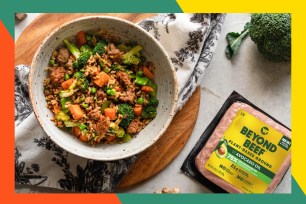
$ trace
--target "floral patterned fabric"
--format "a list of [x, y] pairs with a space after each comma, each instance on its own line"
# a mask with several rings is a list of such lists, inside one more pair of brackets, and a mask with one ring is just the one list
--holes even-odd
[[[28, 97], [27, 86], [29, 67], [24, 65], [20, 65], [15, 67], [15, 184], [20, 184], [49, 187], [72, 191], [97, 193], [104, 192], [113, 192], [116, 186], [127, 172], [129, 168], [137, 158], [137, 155], [126, 159], [108, 162], [88, 160], [69, 153], [53, 143], [40, 127], [32, 111], [31, 105]], [[177, 75], [179, 87], [179, 101], [178, 110], [180, 110], [199, 84], [204, 75], [204, 72], [212, 58], [225, 16], [222, 14], [162, 14], [155, 17], [143, 21], [138, 24], [154, 36], [164, 47], [168, 53], [175, 68]]]

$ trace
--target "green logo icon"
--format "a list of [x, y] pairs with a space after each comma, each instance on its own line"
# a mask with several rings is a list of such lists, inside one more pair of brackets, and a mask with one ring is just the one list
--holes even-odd
[[267, 135], [269, 131], [268, 127], [263, 127], [261, 128], [261, 132], [263, 135]]

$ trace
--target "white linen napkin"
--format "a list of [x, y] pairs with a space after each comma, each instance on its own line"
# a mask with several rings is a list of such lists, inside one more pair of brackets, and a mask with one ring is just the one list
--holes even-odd
[[[137, 159], [137, 155], [126, 159], [108, 162], [89, 160], [77, 156], [67, 152], [52, 142], [39, 125], [32, 111], [28, 96], [27, 87], [29, 67], [24, 65], [18, 65], [15, 69], [15, 181], [16, 185], [22, 184], [49, 187], [79, 192], [89, 192], [93, 193], [106, 192], [112, 192], [133, 163]], [[179, 96], [178, 110], [180, 110], [192, 94], [204, 76], [204, 72], [212, 58], [225, 16], [224, 14], [161, 14], [157, 16], [140, 22], [139, 25], [155, 37], [163, 46], [169, 55], [176, 70], [178, 80]]]

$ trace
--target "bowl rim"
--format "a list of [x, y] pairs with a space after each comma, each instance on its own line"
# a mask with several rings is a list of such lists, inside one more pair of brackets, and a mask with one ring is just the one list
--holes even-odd
[[[101, 15], [93, 15], [91, 16], [87, 16], [74, 19], [62, 24], [55, 29], [46, 36], [36, 51], [32, 60], [28, 80], [28, 84], [29, 96], [32, 106], [34, 114], [39, 124], [47, 135], [54, 143], [68, 152], [75, 155], [79, 156], [83, 158], [104, 161], [111, 161], [118, 160], [126, 158], [133, 156], [142, 152], [151, 146], [165, 133], [177, 111], [178, 99], [178, 83], [177, 79], [176, 72], [168, 54], [160, 42], [156, 39], [148, 32], [140, 26], [132, 22], [118, 17]], [[173, 92], [174, 99], [172, 108], [170, 112], [170, 115], [163, 126], [160, 132], [154, 137], [147, 144], [142, 146], [135, 151], [128, 154], [122, 154], [114, 158], [103, 158], [97, 157], [93, 154], [83, 155], [77, 151], [72, 151], [67, 149], [63, 146], [55, 141], [51, 133], [45, 130], [44, 124], [41, 118], [38, 114], [38, 111], [34, 100], [36, 96], [31, 89], [33, 80], [32, 80], [34, 73], [34, 68], [37, 63], [36, 59], [39, 54], [42, 53], [42, 48], [50, 38], [56, 34], [57, 32], [73, 23], [84, 20], [88, 20], [90, 19], [101, 19], [99, 20], [107, 19], [124, 22], [124, 23], [137, 28], [141, 32], [152, 40], [159, 48], [163, 53], [167, 60], [171, 70], [173, 78], [174, 94]]]

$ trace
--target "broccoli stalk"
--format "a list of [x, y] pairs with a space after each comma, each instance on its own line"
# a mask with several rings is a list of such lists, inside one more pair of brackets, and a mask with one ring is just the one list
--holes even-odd
[[80, 51], [75, 44], [69, 42], [68, 39], [64, 39], [64, 42], [71, 53], [73, 55], [74, 55], [75, 58], [78, 59], [81, 53]]
[[119, 125], [124, 128], [127, 128], [132, 121], [134, 117], [134, 112], [130, 105], [126, 104], [120, 104], [118, 107], [118, 114], [122, 115], [123, 117]]
[[139, 52], [143, 49], [142, 48], [140, 45], [137, 45], [135, 46], [130, 50], [123, 55], [122, 60], [123, 58], [123, 63], [129, 65], [138, 65], [141, 61]]
[[75, 56], [76, 60], [73, 64], [73, 68], [78, 69], [79, 69], [85, 66], [88, 60], [92, 54], [91, 48], [89, 46], [85, 45], [81, 47], [81, 51], [72, 43], [71, 43], [66, 39], [64, 39], [64, 42], [68, 48], [71, 53]]

